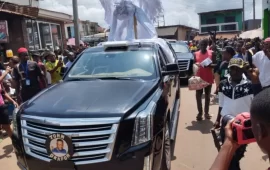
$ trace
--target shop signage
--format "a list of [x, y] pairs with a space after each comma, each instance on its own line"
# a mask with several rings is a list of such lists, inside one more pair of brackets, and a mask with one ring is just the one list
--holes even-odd
[[7, 21], [3, 20], [1, 20], [0, 23], [0, 43], [8, 43], [9, 39], [7, 38], [9, 37], [8, 32], [8, 26]]

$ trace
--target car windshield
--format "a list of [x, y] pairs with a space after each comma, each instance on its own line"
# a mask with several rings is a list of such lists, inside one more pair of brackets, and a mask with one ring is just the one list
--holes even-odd
[[72, 67], [68, 73], [68, 78], [125, 78], [138, 79], [151, 80], [156, 78], [156, 73], [155, 64], [153, 56], [153, 51], [127, 51], [95, 52], [86, 52], [82, 54], [76, 63]]
[[179, 43], [171, 43], [172, 47], [176, 53], [188, 53], [189, 51], [188, 47], [187, 46], [187, 45]]

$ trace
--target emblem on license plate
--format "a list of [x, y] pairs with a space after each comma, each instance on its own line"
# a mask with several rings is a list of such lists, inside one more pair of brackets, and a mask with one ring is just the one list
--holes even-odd
[[59, 133], [54, 133], [56, 134], [51, 134], [47, 136], [46, 143], [46, 149], [48, 154], [51, 159], [58, 161], [66, 161], [70, 159], [72, 157], [73, 153], [73, 149], [72, 140], [67, 136], [63, 134]]

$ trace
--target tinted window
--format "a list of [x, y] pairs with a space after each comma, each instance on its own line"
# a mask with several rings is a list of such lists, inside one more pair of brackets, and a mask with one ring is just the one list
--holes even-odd
[[87, 52], [83, 54], [73, 66], [69, 72], [67, 77], [78, 78], [95, 78], [114, 77], [118, 77], [147, 79], [147, 80], [156, 78], [156, 73], [155, 64], [152, 51], [114, 51], [110, 52]]
[[172, 48], [173, 48], [176, 53], [188, 53], [189, 51], [188, 47], [186, 46], [188, 45], [177, 43], [171, 43]]

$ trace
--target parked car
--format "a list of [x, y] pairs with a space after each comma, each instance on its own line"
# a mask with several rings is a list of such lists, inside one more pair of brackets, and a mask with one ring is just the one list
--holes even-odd
[[17, 158], [19, 167], [24, 170], [70, 169], [83, 170], [89, 169], [116, 170], [170, 170], [171, 158], [174, 149], [173, 144], [176, 138], [180, 103], [179, 69], [173, 53], [165, 40], [159, 39], [152, 40], [138, 40], [131, 42], [107, 42], [97, 47], [89, 48], [77, 57], [74, 63], [65, 75], [62, 82], [43, 91], [22, 105], [18, 111], [14, 112], [13, 117], [14, 135], [12, 140]]
[[169, 42], [173, 49], [176, 54], [180, 71], [180, 78], [182, 78], [189, 79], [193, 74], [193, 70], [194, 56], [193, 54], [190, 50], [186, 43], [182, 41], [176, 41], [174, 42]]

